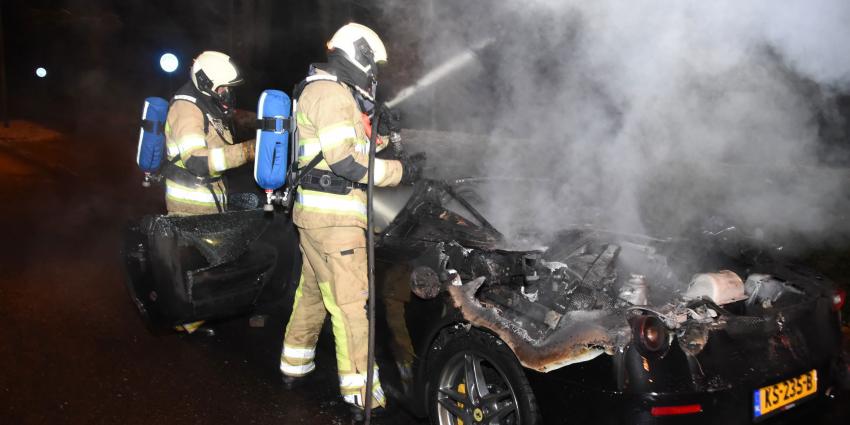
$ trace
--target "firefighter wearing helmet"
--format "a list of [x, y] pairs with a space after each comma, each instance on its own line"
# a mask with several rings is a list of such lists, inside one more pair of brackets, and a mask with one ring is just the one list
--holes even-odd
[[[226, 188], [222, 179], [222, 172], [254, 160], [255, 144], [253, 140], [235, 145], [232, 115], [232, 87], [244, 81], [228, 55], [213, 51], [205, 51], [195, 58], [191, 71], [191, 80], [181, 87], [172, 98], [168, 111], [165, 127], [167, 161], [160, 171], [165, 178], [166, 206], [169, 215], [188, 215], [211, 214], [225, 211], [227, 203]], [[176, 326], [177, 330], [191, 333], [200, 329], [209, 334], [213, 333], [210, 328], [202, 328], [203, 320]]]
[[213, 51], [205, 51], [195, 58], [191, 71], [191, 80], [179, 89], [171, 100], [165, 127], [167, 164], [162, 168], [166, 181], [166, 204], [169, 215], [192, 215], [222, 212], [227, 209], [226, 190], [221, 173], [254, 160], [254, 140], [238, 144], [234, 143], [232, 100], [232, 87], [240, 84], [244, 81], [228, 55]]
[[[292, 218], [299, 231], [303, 263], [301, 278], [285, 334], [280, 366], [285, 386], [291, 388], [304, 382], [304, 377], [314, 370], [314, 353], [320, 330], [327, 314], [331, 314], [341, 392], [346, 402], [352, 404], [355, 417], [364, 409], [367, 374], [368, 323], [365, 308], [368, 296], [366, 238], [366, 188], [369, 145], [377, 79], [377, 64], [388, 60], [384, 44], [375, 32], [361, 24], [351, 23], [339, 29], [328, 43], [328, 63], [313, 64], [302, 91], [296, 88], [297, 105], [298, 167], [304, 169], [320, 154], [323, 158], [306, 175], [297, 191]], [[375, 158], [374, 181], [376, 186], [411, 184], [418, 179], [422, 167], [415, 162]], [[373, 408], [384, 407], [385, 400], [376, 369], [373, 373]], [[377, 145], [385, 144], [382, 138]]]

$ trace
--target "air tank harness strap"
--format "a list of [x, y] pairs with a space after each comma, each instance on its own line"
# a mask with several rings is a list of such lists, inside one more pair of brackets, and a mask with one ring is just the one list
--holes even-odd
[[264, 117], [257, 119], [257, 129], [263, 131], [269, 131], [277, 133], [281, 133], [284, 131], [292, 131], [292, 124], [291, 119], [287, 118]]
[[349, 194], [352, 189], [357, 189], [366, 190], [366, 185], [361, 183], [352, 182], [336, 175], [329, 171], [312, 169], [303, 174], [301, 182], [302, 187], [309, 190], [315, 190], [333, 194], [344, 195]]
[[143, 119], [141, 126], [143, 130], [152, 134], [159, 135], [164, 135], [164, 128], [163, 124], [159, 122], [146, 119]]
[[212, 177], [203, 177], [197, 176], [187, 170], [176, 165], [177, 160], [179, 160], [179, 156], [164, 164], [160, 171], [162, 176], [177, 183], [188, 186], [204, 186], [209, 190], [214, 200], [218, 212], [224, 212], [221, 202], [214, 191], [213, 184], [222, 180], [222, 176]]

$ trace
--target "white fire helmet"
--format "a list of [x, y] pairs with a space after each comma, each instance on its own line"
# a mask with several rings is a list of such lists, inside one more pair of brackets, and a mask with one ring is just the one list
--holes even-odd
[[191, 71], [191, 79], [196, 88], [203, 93], [211, 96], [219, 100], [226, 101], [226, 96], [220, 96], [217, 92], [218, 87], [228, 87], [238, 85], [244, 82], [235, 65], [229, 56], [223, 53], [215, 51], [205, 51], [195, 58]]
[[387, 54], [385, 46], [378, 35], [371, 29], [363, 25], [355, 23], [348, 23], [336, 31], [336, 32], [327, 44], [329, 50], [337, 49], [345, 53], [346, 58], [358, 68], [367, 75], [374, 76], [377, 72], [373, 68], [375, 64], [387, 61]]

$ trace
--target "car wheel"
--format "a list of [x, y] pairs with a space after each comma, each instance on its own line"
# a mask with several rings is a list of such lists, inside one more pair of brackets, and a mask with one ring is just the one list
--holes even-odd
[[495, 336], [473, 329], [467, 330], [461, 327], [448, 330], [437, 340], [438, 347], [433, 360], [429, 361], [428, 408], [432, 423], [440, 425], [472, 424], [486, 424], [531, 425], [540, 423], [535, 398], [522, 368], [509, 348]]

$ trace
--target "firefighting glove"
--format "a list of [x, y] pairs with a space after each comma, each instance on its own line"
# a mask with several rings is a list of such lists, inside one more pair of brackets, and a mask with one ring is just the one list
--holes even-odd
[[426, 159], [425, 153], [418, 153], [408, 157], [401, 159], [402, 167], [402, 176], [400, 182], [401, 185], [412, 185], [421, 179], [422, 173]]
[[246, 162], [250, 162], [254, 161], [255, 155], [255, 148], [256, 144], [255, 140], [250, 140], [239, 144], [242, 148], [243, 157], [245, 158]]
[[400, 115], [388, 107], [385, 106], [380, 109], [379, 115], [378, 134], [382, 136], [386, 136], [392, 133], [397, 133], [401, 131]]

